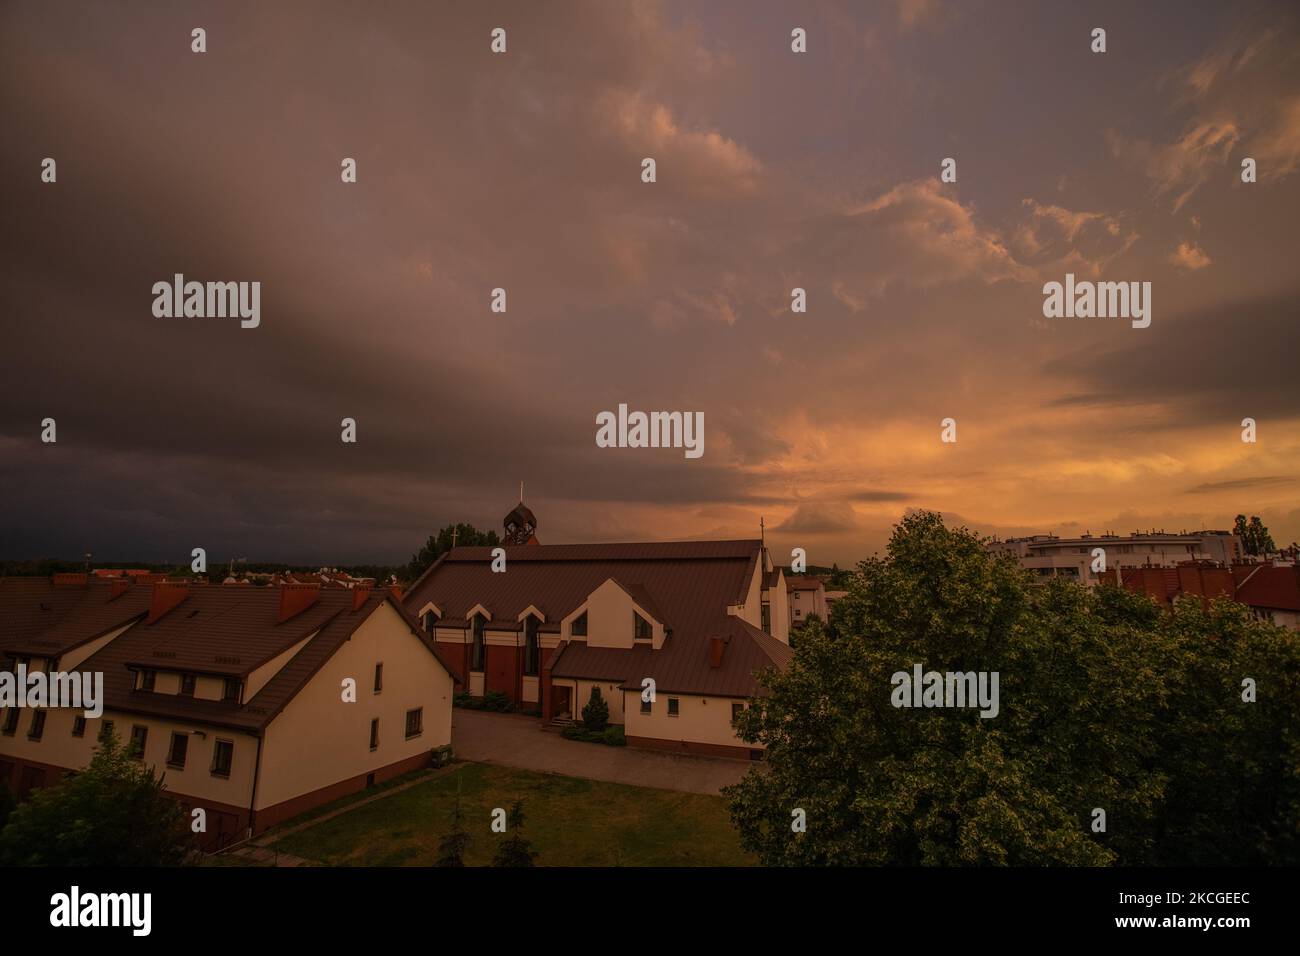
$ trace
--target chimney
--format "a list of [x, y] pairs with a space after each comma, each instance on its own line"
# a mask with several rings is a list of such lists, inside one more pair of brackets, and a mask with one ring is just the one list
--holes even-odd
[[79, 573], [57, 573], [52, 576], [52, 584], [57, 587], [83, 587], [88, 584], [89, 576], [86, 572]]
[[168, 581], [164, 580], [154, 583], [151, 596], [151, 604], [146, 624], [152, 624], [184, 601], [189, 595], [189, 583], [185, 581]]
[[352, 589], [352, 611], [355, 612], [361, 609], [369, 598], [373, 589], [369, 586], [358, 586]]
[[296, 616], [316, 603], [319, 598], [320, 590], [320, 584], [309, 584], [283, 583], [280, 590], [280, 600], [277, 624], [282, 623]]
[[392, 584], [388, 588], [396, 599], [400, 602], [402, 599], [402, 590], [400, 586], [396, 584]]
[[716, 668], [720, 667], [723, 659], [724, 652], [729, 641], [729, 637], [723, 637], [715, 636], [710, 638], [709, 649], [709, 659], [711, 668]]
[[113, 578], [111, 580], [109, 601], [112, 601], [124, 594], [132, 586], [130, 580], [126, 578]]

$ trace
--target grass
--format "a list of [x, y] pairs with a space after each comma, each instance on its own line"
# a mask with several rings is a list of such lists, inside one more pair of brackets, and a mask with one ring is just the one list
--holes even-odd
[[465, 860], [469, 866], [489, 865], [500, 835], [489, 830], [493, 808], [509, 809], [515, 799], [523, 800], [525, 817], [524, 835], [533, 843], [539, 866], [753, 866], [757, 860], [742, 851], [721, 797], [629, 786], [477, 763], [462, 763], [424, 782], [282, 838], [275, 847], [284, 852], [329, 865], [350, 866], [431, 866], [437, 858], [439, 841], [449, 829], [459, 781], [463, 824], [472, 840]]

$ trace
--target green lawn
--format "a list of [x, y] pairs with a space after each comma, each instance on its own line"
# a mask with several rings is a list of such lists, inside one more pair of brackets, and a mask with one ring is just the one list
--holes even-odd
[[436, 861], [438, 841], [448, 831], [459, 779], [464, 827], [473, 839], [466, 860], [469, 865], [488, 865], [500, 835], [490, 832], [491, 811], [522, 799], [526, 818], [524, 833], [538, 853], [538, 866], [750, 866], [757, 862], [741, 850], [722, 798], [615, 784], [476, 763], [462, 763], [419, 784], [290, 835], [274, 844], [280, 851], [331, 865], [380, 866], [430, 866]]

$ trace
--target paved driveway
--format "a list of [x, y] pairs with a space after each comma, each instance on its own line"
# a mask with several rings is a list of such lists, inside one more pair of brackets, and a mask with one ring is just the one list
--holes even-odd
[[715, 795], [726, 785], [738, 782], [751, 767], [747, 761], [674, 754], [566, 740], [559, 733], [543, 731], [537, 718], [454, 708], [453, 712], [452, 745], [457, 757], [468, 760], [639, 786]]

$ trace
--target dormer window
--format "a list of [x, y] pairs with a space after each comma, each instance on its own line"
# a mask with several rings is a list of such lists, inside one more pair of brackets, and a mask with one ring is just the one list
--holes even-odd
[[181, 676], [181, 681], [180, 696], [194, 697], [196, 685], [196, 675], [192, 673], [183, 673]]
[[426, 633], [433, 634], [435, 626], [437, 622], [437, 616], [433, 610], [427, 610], [423, 616], [423, 626]]
[[586, 637], [588, 633], [587, 625], [588, 623], [588, 616], [586, 611], [572, 621], [570, 627], [571, 636], [578, 637]]
[[649, 622], [644, 619], [640, 614], [634, 611], [634, 640], [652, 640], [652, 628]]
[[225, 678], [223, 686], [223, 693], [222, 700], [225, 702], [239, 702], [240, 696], [241, 682], [236, 678]]
[[140, 686], [141, 690], [148, 692], [154, 692], [156, 681], [156, 672], [152, 670], [144, 670], [141, 674], [141, 682]]

